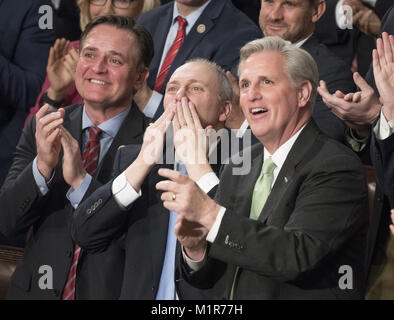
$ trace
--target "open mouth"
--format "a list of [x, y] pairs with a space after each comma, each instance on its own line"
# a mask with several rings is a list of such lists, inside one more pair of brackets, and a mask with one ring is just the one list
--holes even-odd
[[264, 108], [252, 108], [250, 112], [254, 115], [262, 114], [267, 112], [268, 110]]

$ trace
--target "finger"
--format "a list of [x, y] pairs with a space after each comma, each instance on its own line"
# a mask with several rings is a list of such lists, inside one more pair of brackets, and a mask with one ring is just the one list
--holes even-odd
[[353, 97], [353, 102], [356, 103], [360, 102], [361, 100], [362, 95], [361, 92], [356, 92]]
[[[171, 192], [163, 192], [161, 196], [161, 200], [164, 201], [176, 201], [176, 197], [175, 193]], [[174, 198], [175, 196], [175, 200]]]
[[45, 115], [48, 110], [49, 110], [50, 106], [49, 104], [44, 104], [38, 111], [36, 114], [36, 124], [38, 127], [38, 124], [41, 118]]
[[174, 135], [175, 137], [175, 133], [180, 129], [180, 125], [179, 120], [177, 113], [176, 112], [173, 118], [173, 125]]
[[49, 123], [61, 118], [62, 118], [62, 116], [61, 112], [57, 111], [56, 112], [52, 112], [47, 114], [40, 119], [39, 122], [41, 126], [45, 126], [49, 124]]
[[52, 132], [57, 128], [63, 123], [63, 118], [61, 118], [50, 122], [46, 125], [43, 127], [43, 131], [47, 137], [48, 136], [49, 136], [51, 132]]
[[358, 72], [355, 72], [353, 75], [353, 77], [355, 84], [359, 87], [361, 91], [367, 92], [373, 90], [364, 79]]
[[319, 84], [320, 84], [318, 88], [317, 87], [319, 94], [323, 97], [328, 97], [330, 94], [327, 89], [327, 87], [325, 81], [321, 80], [320, 80]]
[[379, 62], [379, 63], [381, 67], [386, 64], [385, 57], [384, 46], [382, 38], [378, 38], [376, 41], [376, 49], [378, 54]]
[[384, 53], [385, 58], [385, 62], [388, 63], [392, 61], [393, 59], [393, 55], [390, 43], [389, 36], [387, 32], [383, 32], [382, 36]]
[[345, 98], [345, 94], [339, 90], [336, 90], [335, 94], [334, 95], [339, 98], [344, 99]]
[[171, 192], [173, 194], [177, 194], [178, 189], [179, 191], [178, 184], [179, 183], [170, 180], [165, 180], [158, 182], [156, 185], [156, 189], [159, 190], [167, 192]]
[[48, 59], [48, 66], [50, 66], [54, 63], [55, 59], [55, 54], [53, 46], [51, 47], [50, 48]]
[[379, 58], [379, 56], [376, 49], [373, 49], [372, 55], [372, 59], [373, 71], [375, 79], [378, 80], [380, 76], [379, 75], [380, 71], [381, 73], [381, 68]]
[[163, 177], [166, 178], [167, 178], [175, 182], [180, 183], [185, 182], [185, 180], [186, 176], [177, 171], [169, 169], [163, 168], [162, 168], [158, 170], [158, 174]]
[[47, 136], [46, 141], [48, 144], [52, 144], [55, 140], [59, 138], [60, 134], [60, 128], [56, 128], [56, 129], [52, 131], [52, 133]]
[[392, 62], [394, 62], [394, 36], [392, 35], [389, 36], [391, 48], [393, 53], [393, 58]]
[[77, 62], [79, 58], [79, 55], [77, 51], [73, 48], [71, 48], [68, 52], [68, 53], [74, 61], [75, 62]]
[[200, 119], [196, 110], [195, 105], [191, 102], [189, 102], [189, 107], [192, 117], [194, 124], [194, 126], [198, 129], [203, 129], [201, 124]]
[[190, 111], [189, 102], [186, 97], [183, 97], [181, 100], [182, 104], [182, 108], [184, 117], [186, 122], [187, 127], [189, 128], [193, 128], [194, 126], [194, 122], [192, 118], [191, 112]]
[[345, 101], [350, 101], [350, 103], [353, 99], [354, 93], [349, 93], [345, 95], [344, 98]]
[[177, 104], [177, 109], [176, 107], [178, 119], [180, 126], [181, 127], [185, 126], [186, 125], [186, 121], [184, 117], [183, 112], [182, 105], [180, 101], [178, 101]]

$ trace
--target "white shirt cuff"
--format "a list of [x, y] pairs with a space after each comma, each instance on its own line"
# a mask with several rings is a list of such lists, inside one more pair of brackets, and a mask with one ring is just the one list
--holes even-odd
[[211, 243], [213, 243], [215, 240], [219, 230], [221, 223], [223, 217], [226, 211], [226, 208], [222, 207], [221, 207], [218, 213], [214, 223], [211, 229], [208, 233], [206, 240]]
[[383, 113], [383, 108], [382, 108], [380, 113], [380, 117], [375, 126], [373, 130], [377, 138], [377, 139], [382, 140], [386, 139], [392, 135], [394, 131], [394, 122], [392, 121], [387, 121]]
[[141, 190], [137, 193], [132, 186], [127, 181], [125, 172], [123, 172], [113, 181], [112, 188], [112, 192], [114, 196], [114, 198], [120, 207], [124, 210], [125, 210], [135, 201], [142, 195]]
[[343, 30], [347, 28], [352, 25], [351, 21], [348, 21], [347, 17], [344, 12], [343, 5], [343, 0], [339, 0], [336, 6], [335, 13], [335, 15], [336, 23], [339, 28]]
[[203, 192], [207, 194], [212, 188], [219, 184], [220, 181], [214, 172], [209, 172], [204, 175], [196, 182], [200, 189], [202, 189]]
[[188, 257], [184, 249], [184, 247], [182, 247], [182, 252], [183, 258], [187, 265], [192, 271], [193, 272], [198, 271], [204, 264], [206, 260], [206, 250], [202, 259], [198, 261], [193, 260]]

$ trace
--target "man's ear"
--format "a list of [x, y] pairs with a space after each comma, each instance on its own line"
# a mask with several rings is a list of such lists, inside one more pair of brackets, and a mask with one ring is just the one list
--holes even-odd
[[224, 103], [223, 107], [219, 116], [219, 121], [222, 122], [226, 121], [230, 115], [232, 108], [232, 104], [230, 100], [226, 100]]
[[298, 106], [301, 107], [305, 107], [308, 103], [310, 99], [312, 91], [312, 85], [310, 81], [304, 81], [298, 91]]
[[314, 7], [313, 10], [312, 18], [312, 22], [315, 23], [319, 20], [326, 10], [326, 0], [316, 0], [319, 1]]
[[143, 87], [147, 80], [149, 76], [149, 69], [146, 67], [139, 71], [137, 71], [137, 76], [134, 85], [134, 92], [136, 92]]

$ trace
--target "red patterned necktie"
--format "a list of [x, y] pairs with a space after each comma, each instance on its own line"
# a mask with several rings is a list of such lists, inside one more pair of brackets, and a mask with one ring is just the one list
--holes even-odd
[[172, 63], [183, 42], [185, 38], [185, 32], [187, 24], [187, 20], [178, 15], [177, 19], [178, 23], [178, 29], [176, 37], [172, 45], [167, 53], [163, 62], [159, 73], [156, 79], [154, 90], [160, 93], [164, 83], [164, 82]]
[[[97, 127], [89, 127], [89, 139], [85, 146], [82, 158], [85, 170], [92, 176], [94, 177], [96, 172], [97, 167], [99, 158], [100, 146], [100, 141], [99, 136], [102, 130]], [[76, 274], [78, 259], [80, 254], [81, 248], [75, 243], [74, 255], [72, 263], [62, 297], [63, 300], [75, 300], [75, 290]]]

